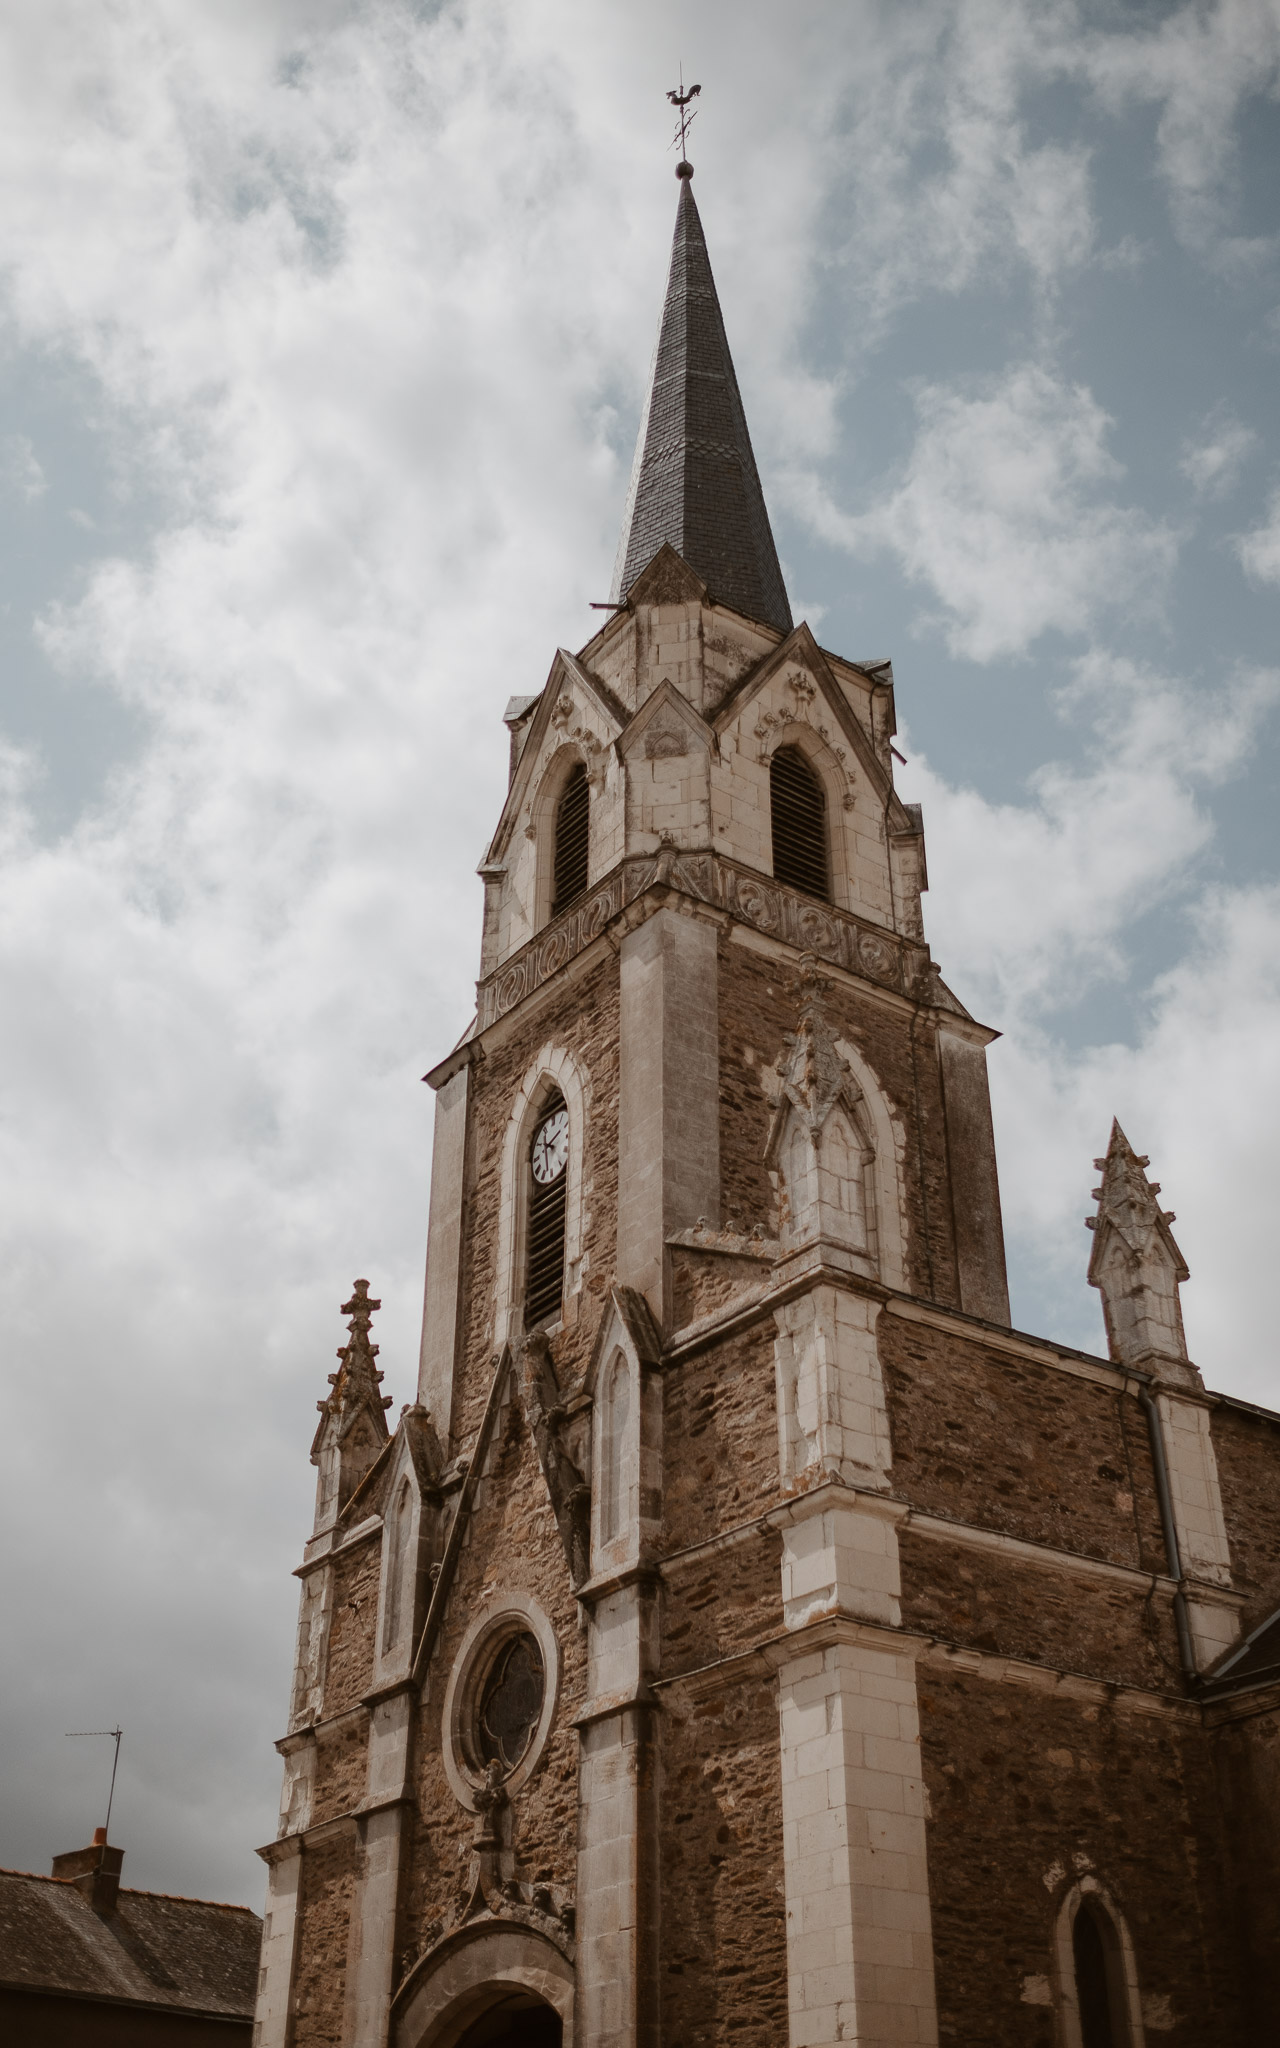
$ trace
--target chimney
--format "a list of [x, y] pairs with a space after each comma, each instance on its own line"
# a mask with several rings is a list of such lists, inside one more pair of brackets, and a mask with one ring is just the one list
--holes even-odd
[[108, 1845], [105, 1828], [97, 1828], [90, 1847], [54, 1856], [50, 1873], [55, 1878], [73, 1882], [86, 1896], [95, 1912], [110, 1913], [116, 1908], [124, 1850]]

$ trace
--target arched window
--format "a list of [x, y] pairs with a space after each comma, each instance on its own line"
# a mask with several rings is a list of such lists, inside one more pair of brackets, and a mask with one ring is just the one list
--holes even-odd
[[407, 1476], [399, 1488], [391, 1523], [389, 1546], [389, 1577], [384, 1609], [382, 1654], [386, 1655], [400, 1636], [412, 1512], [411, 1488]]
[[825, 794], [817, 776], [799, 748], [784, 746], [775, 750], [770, 763], [770, 796], [773, 874], [780, 882], [827, 901], [830, 897]]
[[528, 1224], [524, 1321], [528, 1330], [558, 1318], [564, 1289], [569, 1141], [569, 1119], [564, 1097], [556, 1090], [546, 1101], [534, 1127], [528, 1155]]
[[585, 766], [580, 761], [573, 766], [558, 800], [555, 817], [553, 879], [551, 915], [558, 915], [566, 909], [586, 890], [588, 883], [589, 819], [589, 784]]
[[1082, 2048], [1129, 2048], [1131, 2036], [1127, 2021], [1122, 1959], [1114, 1928], [1104, 1913], [1087, 1894], [1082, 1900], [1072, 1928], [1072, 1949]]

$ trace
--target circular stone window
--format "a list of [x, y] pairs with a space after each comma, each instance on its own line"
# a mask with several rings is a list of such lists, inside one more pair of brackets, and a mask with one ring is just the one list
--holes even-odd
[[535, 1637], [526, 1630], [501, 1641], [491, 1667], [479, 1687], [472, 1735], [481, 1764], [497, 1763], [505, 1775], [515, 1770], [524, 1757], [540, 1722], [545, 1688], [542, 1655]]
[[450, 1671], [443, 1706], [443, 1764], [454, 1794], [465, 1808], [476, 1812], [476, 1794], [496, 1772], [509, 1796], [518, 1791], [536, 1768], [554, 1723], [560, 1676], [560, 1652], [556, 1634], [547, 1616], [529, 1595], [513, 1590], [494, 1594], [469, 1627]]

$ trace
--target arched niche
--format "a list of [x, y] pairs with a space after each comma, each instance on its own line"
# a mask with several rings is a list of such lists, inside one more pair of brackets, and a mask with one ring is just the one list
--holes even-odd
[[516, 1923], [487, 1920], [467, 1924], [438, 1944], [407, 1976], [393, 1999], [391, 2040], [395, 2048], [482, 2048], [484, 2028], [522, 2010], [539, 2016], [546, 2007], [559, 2019], [563, 2048], [573, 2048], [574, 1968], [567, 1949], [535, 1928]]

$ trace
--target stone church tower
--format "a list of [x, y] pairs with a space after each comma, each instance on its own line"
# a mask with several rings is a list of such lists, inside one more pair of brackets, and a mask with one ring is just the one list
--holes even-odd
[[389, 1428], [364, 1280], [344, 1307], [350, 1333], [319, 1415], [315, 1528], [305, 1548], [295, 1675], [255, 2033], [260, 2048], [689, 2048], [966, 2043], [1108, 2048], [1261, 2042], [1276, 2011], [1280, 1704], [1280, 1418], [1206, 1392], [1186, 1354], [1177, 1291], [1187, 1273], [1153, 1184], [1117, 1126], [1102, 1171], [1090, 1278], [1103, 1290], [1111, 1357], [1090, 1357], [1011, 1330], [982, 1026], [943, 983], [922, 933], [922, 818], [894, 792], [892, 669], [825, 651], [789, 610], [689, 177], [683, 164], [668, 288], [607, 623], [509, 708], [511, 788], [483, 862], [485, 913], [475, 1022], [428, 1078], [437, 1100], [419, 1397]]

